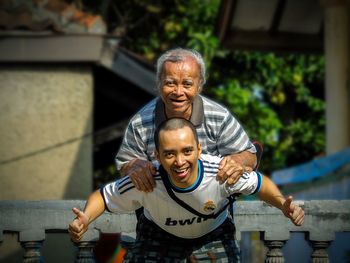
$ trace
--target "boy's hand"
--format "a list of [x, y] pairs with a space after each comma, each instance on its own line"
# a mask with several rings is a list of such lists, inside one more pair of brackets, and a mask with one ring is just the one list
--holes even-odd
[[85, 213], [78, 209], [74, 207], [72, 210], [76, 215], [77, 217], [69, 224], [68, 233], [69, 231], [71, 237], [74, 242], [80, 241], [83, 236], [83, 234], [87, 231], [89, 222], [89, 218], [88, 217]]
[[303, 224], [304, 220], [304, 212], [302, 208], [292, 203], [293, 199], [293, 197], [291, 196], [289, 196], [284, 203], [282, 207], [282, 211], [286, 217], [290, 218], [294, 225], [295, 224], [296, 226], [300, 226]]

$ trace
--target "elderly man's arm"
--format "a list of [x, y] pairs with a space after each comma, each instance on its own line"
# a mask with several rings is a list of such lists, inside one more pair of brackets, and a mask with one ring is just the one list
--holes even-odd
[[121, 170], [120, 171], [121, 175], [128, 175], [135, 186], [138, 190], [146, 192], [151, 192], [156, 185], [154, 178], [155, 173], [156, 175], [156, 170], [152, 163], [148, 161], [136, 158], [128, 162], [123, 165]]
[[218, 180], [222, 183], [227, 180], [227, 184], [235, 184], [239, 179], [244, 172], [249, 172], [253, 171], [257, 163], [257, 159], [256, 154], [249, 151], [243, 151], [243, 152], [232, 154], [224, 157], [220, 164], [219, 171], [217, 175]]
[[124, 135], [123, 140], [121, 144], [115, 159], [117, 169], [122, 176], [128, 175], [135, 186], [138, 190], [146, 192], [152, 192], [156, 184], [154, 178], [156, 171], [149, 159], [146, 153], [146, 148], [144, 134], [139, 131], [135, 126], [138, 127], [137, 123], [140, 121], [136, 115], [130, 121]]

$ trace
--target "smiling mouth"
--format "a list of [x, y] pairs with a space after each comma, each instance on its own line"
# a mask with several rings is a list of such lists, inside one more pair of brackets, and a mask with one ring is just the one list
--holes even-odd
[[191, 167], [186, 167], [188, 168], [174, 168], [173, 171], [176, 175], [176, 176], [181, 178], [186, 177], [189, 172], [190, 168]]
[[184, 103], [185, 101], [186, 100], [181, 100], [171, 99], [171, 102], [177, 104]]

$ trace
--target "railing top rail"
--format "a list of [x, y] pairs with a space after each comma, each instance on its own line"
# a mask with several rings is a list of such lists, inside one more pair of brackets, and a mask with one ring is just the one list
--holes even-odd
[[[303, 227], [296, 227], [283, 215], [281, 211], [261, 201], [237, 201], [234, 215], [234, 219], [236, 223], [238, 239], [241, 231], [260, 231], [265, 232], [265, 238], [270, 239], [285, 240], [289, 238], [289, 231], [298, 231], [309, 232], [311, 240], [333, 240], [335, 232], [350, 231], [350, 200], [315, 200], [311, 201], [296, 201], [304, 208], [306, 215]], [[78, 200], [61, 200], [39, 201], [16, 201], [6, 200], [0, 202], [0, 240], [3, 231], [10, 231], [27, 233], [25, 238], [28, 239], [35, 235], [37, 239], [45, 236], [43, 233], [51, 231], [66, 231], [69, 224], [75, 216], [71, 210], [73, 206], [83, 209], [86, 201]], [[122, 214], [113, 214], [106, 212], [89, 227], [96, 232], [92, 235], [95, 239], [99, 231], [106, 233], [135, 232], [136, 219], [133, 212]]]

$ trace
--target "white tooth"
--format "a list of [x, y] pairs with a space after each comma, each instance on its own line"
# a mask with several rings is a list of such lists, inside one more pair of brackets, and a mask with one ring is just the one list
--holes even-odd
[[176, 169], [175, 167], [174, 171], [176, 172], [180, 172], [179, 173], [183, 172], [187, 170], [187, 168], [183, 169]]

